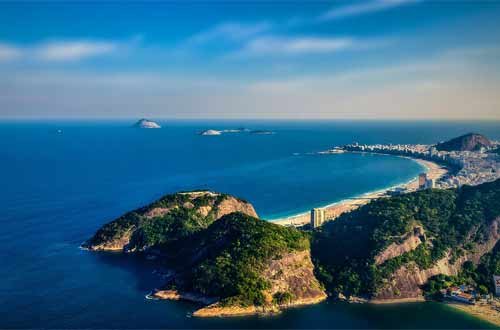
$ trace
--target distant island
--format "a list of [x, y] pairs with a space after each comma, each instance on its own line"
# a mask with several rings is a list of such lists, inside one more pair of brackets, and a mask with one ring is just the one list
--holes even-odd
[[161, 126], [157, 123], [153, 121], [146, 119], [143, 118], [136, 122], [136, 123], [132, 126], [136, 128], [151, 129], [161, 128]]
[[[326, 219], [326, 214], [315, 208], [311, 213], [311, 223], [282, 225], [259, 219], [251, 204], [234, 196], [207, 191], [183, 192], [165, 196], [149, 205], [127, 213], [102, 227], [82, 247], [94, 251], [117, 251], [136, 253], [171, 267], [163, 287], [155, 288], [147, 297], [151, 299], [189, 300], [204, 305], [192, 315], [203, 317], [273, 313], [292, 306], [317, 303], [329, 297], [350, 302], [392, 303], [432, 299], [446, 302], [500, 326], [500, 300], [493, 297], [497, 289], [493, 280], [500, 272], [500, 177], [493, 175], [450, 188], [436, 189], [437, 185], [419, 181], [416, 190], [390, 195], [384, 194], [360, 204], [332, 214], [332, 218]], [[466, 167], [469, 160], [460, 158], [467, 154], [476, 165], [479, 159], [498, 162], [498, 155], [488, 152], [497, 148], [498, 143], [490, 141], [489, 150], [467, 151], [435, 151], [435, 146], [382, 145], [370, 146], [355, 144], [351, 146], [365, 152], [408, 153], [449, 161], [458, 156]], [[347, 146], [339, 150], [351, 153], [351, 147]], [[474, 169], [480, 172], [488, 162]]]
[[222, 132], [217, 130], [209, 129], [210, 130], [206, 130], [199, 133], [199, 135], [207, 136], [211, 136], [222, 135]]
[[275, 132], [268, 130], [254, 130], [250, 131], [250, 134], [263, 135], [268, 135], [275, 134]]
[[198, 133], [199, 135], [206, 136], [217, 136], [229, 133], [246, 133], [260, 135], [266, 135], [275, 134], [275, 132], [268, 130], [251, 130], [247, 128], [238, 128], [234, 129], [228, 129], [220, 130], [210, 129], [204, 130]]

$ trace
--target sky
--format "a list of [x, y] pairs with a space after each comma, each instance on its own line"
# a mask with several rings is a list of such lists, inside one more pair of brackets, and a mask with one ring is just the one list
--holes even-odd
[[227, 1], [181, 1], [102, 2], [38, 1], [0, 2], [0, 118], [98, 118], [263, 119], [366, 119], [500, 120], [500, 1], [404, 0], [326, 1]]

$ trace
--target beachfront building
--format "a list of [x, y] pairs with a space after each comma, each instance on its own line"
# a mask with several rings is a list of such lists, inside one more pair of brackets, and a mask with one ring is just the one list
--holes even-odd
[[418, 177], [418, 189], [425, 189], [427, 184], [427, 174], [425, 173], [420, 173]]
[[325, 219], [325, 210], [321, 208], [315, 208], [311, 210], [311, 218], [310, 222], [312, 227], [315, 228], [319, 227], [320, 226], [324, 223]]

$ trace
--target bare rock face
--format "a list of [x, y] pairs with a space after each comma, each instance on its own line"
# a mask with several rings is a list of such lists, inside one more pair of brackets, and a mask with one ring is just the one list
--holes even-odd
[[[314, 275], [314, 267], [311, 259], [310, 250], [304, 250], [304, 251], [288, 253], [275, 260], [271, 260], [267, 268], [263, 273], [264, 278], [270, 282], [270, 289], [265, 292], [267, 304], [260, 306], [224, 306], [217, 302], [209, 305], [196, 311], [193, 315], [201, 317], [241, 316], [243, 315], [276, 313], [283, 309], [294, 306], [313, 304], [319, 303], [327, 298], [324, 289]], [[283, 297], [282, 301], [276, 301], [276, 297]]]
[[[154, 225], [156, 231], [160, 225], [166, 235], [170, 234], [175, 235], [169, 227], [169, 223], [176, 223], [175, 227], [188, 226], [189, 230], [206, 228], [209, 224], [232, 212], [241, 212], [253, 217], [258, 217], [252, 204], [232, 196], [208, 191], [196, 191], [194, 192], [187, 192], [164, 196], [159, 200], [145, 207], [127, 213], [99, 229], [94, 236], [81, 246], [85, 248], [96, 251], [120, 251], [131, 252], [141, 250], [155, 244], [147, 235], [146, 227]], [[156, 227], [154, 222], [158, 223]]]
[[375, 257], [375, 263], [377, 266], [383, 263], [388, 260], [396, 257], [413, 250], [417, 248], [421, 243], [425, 241], [424, 229], [420, 226], [414, 228], [412, 232], [407, 235], [404, 239], [402, 243], [392, 243], [385, 249]]
[[291, 293], [291, 300], [288, 302], [284, 302], [284, 305], [295, 305], [305, 303], [317, 302], [326, 299], [326, 295], [322, 286], [314, 276], [314, 267], [311, 259], [310, 250], [291, 253], [284, 255], [279, 259], [271, 260], [268, 267], [264, 272], [264, 276], [271, 284], [271, 288], [268, 293], [272, 296], [282, 293]]
[[221, 201], [221, 203], [217, 205], [217, 209], [215, 213], [215, 219], [219, 219], [223, 216], [235, 212], [241, 212], [250, 216], [254, 217], [258, 217], [256, 212], [253, 206], [249, 203], [243, 203], [239, 200], [232, 196], [228, 196], [228, 197]]
[[492, 250], [500, 238], [500, 218], [496, 218], [491, 224], [489, 230], [489, 236], [484, 243], [476, 245], [473, 251], [459, 258], [452, 263], [450, 250], [445, 257], [437, 261], [432, 268], [424, 269], [420, 269], [416, 264], [412, 263], [403, 266], [396, 271], [384, 286], [373, 298], [376, 301], [392, 300], [397, 299], [413, 298], [417, 299], [422, 297], [423, 292], [421, 288], [431, 277], [441, 274], [446, 275], [457, 275], [461, 269], [462, 265], [467, 261], [471, 261], [475, 264], [479, 263], [481, 257]]
[[123, 251], [124, 246], [128, 245], [136, 226], [132, 226], [121, 233], [111, 240], [107, 240], [91, 245], [87, 245], [87, 242], [83, 244], [83, 247], [93, 251], [116, 251], [118, 252]]

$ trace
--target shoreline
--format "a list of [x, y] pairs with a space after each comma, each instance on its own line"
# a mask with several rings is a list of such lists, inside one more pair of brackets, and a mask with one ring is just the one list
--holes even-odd
[[500, 327], [500, 312], [495, 311], [493, 308], [488, 305], [469, 305], [463, 304], [456, 302], [452, 302], [448, 301], [444, 303], [449, 307], [464, 313], [473, 317], [477, 318], [494, 325]]
[[[349, 198], [334, 202], [321, 207], [328, 214], [330, 219], [335, 218], [343, 213], [351, 211], [361, 206], [366, 204], [373, 199], [376, 199], [387, 196], [387, 192], [396, 188], [404, 188], [409, 191], [416, 191], [418, 188], [418, 177], [415, 177], [410, 180], [405, 182], [388, 187], [365, 193]], [[424, 168], [429, 178], [437, 180], [449, 172], [449, 169], [442, 166], [434, 162], [417, 158], [413, 158], [405, 156], [395, 156], [409, 159], [416, 162]], [[268, 219], [268, 221], [277, 224], [287, 226], [301, 226], [310, 223], [310, 212], [308, 211], [285, 217], [274, 219]]]

